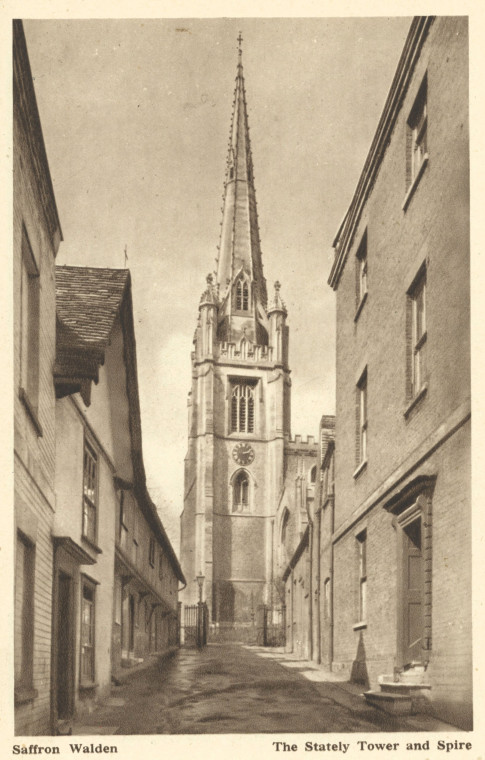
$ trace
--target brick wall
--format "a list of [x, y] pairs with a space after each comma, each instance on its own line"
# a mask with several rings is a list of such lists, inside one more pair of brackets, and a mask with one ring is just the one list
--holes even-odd
[[[468, 104], [467, 19], [438, 17], [431, 25], [380, 164], [378, 174], [358, 222], [337, 291], [337, 371], [334, 572], [334, 664], [375, 688], [377, 676], [399, 665], [397, 635], [399, 568], [397, 564], [399, 529], [392, 526], [392, 515], [386, 513], [384, 492], [419, 474], [437, 477], [432, 500], [431, 558], [431, 647], [428, 670], [432, 686], [430, 698], [433, 710], [455, 723], [469, 728], [471, 717], [470, 518], [469, 422], [464, 425], [470, 406]], [[423, 264], [426, 268], [427, 390], [412, 407], [407, 392], [408, 291]], [[427, 150], [430, 158], [406, 203], [406, 149], [407, 121], [426, 75], [427, 79]], [[367, 464], [356, 473], [356, 383], [367, 369]], [[367, 534], [367, 624], [356, 628], [359, 586], [357, 536], [365, 528]], [[356, 255], [364, 233], [367, 237], [367, 299], [356, 314]]]
[[[413, 475], [438, 473], [432, 499], [431, 590], [431, 647], [429, 653], [428, 675], [432, 686], [429, 696], [432, 710], [443, 718], [469, 728], [471, 724], [470, 710], [472, 685], [471, 636], [471, 566], [469, 560], [471, 529], [470, 490], [470, 427], [468, 422], [427, 460]], [[397, 554], [398, 528], [393, 527], [393, 516], [384, 509], [382, 500], [371, 512], [334, 544], [334, 668], [346, 668], [349, 673], [365, 672], [371, 687], [376, 688], [378, 675], [392, 672], [397, 664], [397, 598], [398, 575]], [[367, 626], [353, 630], [358, 621], [358, 594], [359, 582], [356, 537], [365, 528], [367, 532]]]
[[[336, 432], [339, 453], [336, 463], [336, 528], [419, 444], [470, 395], [469, 324], [468, 154], [467, 65], [467, 44], [465, 19], [438, 19], [434, 23], [405, 98], [375, 184], [357, 229], [337, 292], [337, 399]], [[420, 406], [406, 417], [406, 292], [424, 260], [427, 265], [427, 323], [428, 391]], [[405, 194], [405, 141], [406, 121], [426, 70], [428, 79], [428, 140], [429, 162], [406, 211], [401, 210]], [[368, 466], [355, 481], [352, 476], [357, 464], [353, 454], [355, 447], [355, 386], [366, 365], [368, 382]], [[358, 245], [366, 228], [368, 245], [368, 298], [355, 322], [355, 259]]]

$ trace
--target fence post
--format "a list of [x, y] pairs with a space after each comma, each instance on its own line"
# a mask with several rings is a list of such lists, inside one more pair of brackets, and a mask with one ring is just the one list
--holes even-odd
[[197, 607], [197, 615], [196, 638], [196, 644], [199, 649], [202, 648], [202, 622], [203, 608], [202, 603], [203, 602], [199, 601]]
[[182, 630], [182, 602], [178, 600], [177, 607], [177, 638], [176, 642], [178, 646], [180, 646], [182, 642], [181, 643], [182, 634], [181, 636]]

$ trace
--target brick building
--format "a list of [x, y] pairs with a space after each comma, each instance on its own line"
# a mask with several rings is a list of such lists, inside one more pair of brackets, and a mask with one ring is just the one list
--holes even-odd
[[261, 605], [274, 603], [274, 521], [280, 499], [285, 487], [285, 476], [303, 478], [305, 491], [310, 466], [308, 457], [300, 457], [301, 472], [293, 473], [301, 448], [316, 457], [315, 443], [290, 442], [290, 371], [288, 363], [288, 339], [287, 312], [281, 297], [279, 283], [275, 283], [274, 297], [269, 304], [263, 271], [243, 71], [240, 51], [237, 72], [225, 183], [222, 225], [216, 274], [209, 274], [201, 300], [192, 356], [192, 387], [189, 397], [189, 437], [185, 468], [184, 510], [181, 516], [181, 557], [188, 584], [183, 596], [185, 602], [192, 604], [198, 599], [197, 575], [205, 578], [204, 597], [208, 603], [213, 635], [241, 638], [254, 636], [254, 617]]
[[14, 21], [14, 298], [15, 467], [14, 471], [15, 537], [14, 655], [15, 667], [15, 733], [21, 735], [67, 733], [72, 717], [92, 710], [96, 700], [109, 692], [112, 679], [133, 666], [142, 667], [171, 653], [178, 642], [178, 582], [185, 583], [182, 570], [147, 490], [143, 461], [131, 284], [129, 270], [54, 266], [61, 233], [43, 140], [22, 24]]
[[25, 734], [47, 732], [50, 722], [50, 675], [53, 547], [51, 533], [55, 510], [55, 399], [52, 372], [55, 356], [56, 317], [55, 312], [55, 259], [62, 236], [42, 133], [22, 24], [13, 21], [13, 262], [14, 308], [14, 463], [15, 563], [14, 631], [15, 709], [16, 732]]
[[371, 689], [367, 699], [386, 709], [408, 709], [420, 702], [443, 718], [469, 729], [472, 719], [471, 604], [469, 233], [468, 56], [467, 19], [458, 17], [414, 18], [379, 124], [353, 198], [334, 243], [335, 257], [329, 281], [337, 294], [337, 379], [334, 530], [333, 534], [333, 667], [344, 669]]
[[[311, 444], [311, 455], [313, 459], [305, 474], [297, 476], [294, 483], [288, 472], [285, 481], [285, 487], [276, 518], [276, 560], [275, 577], [280, 580], [285, 608], [286, 635], [285, 640], [286, 651], [294, 653], [296, 657], [322, 662], [321, 649], [327, 645], [328, 633], [325, 628], [328, 618], [325, 595], [329, 593], [328, 580], [329, 571], [323, 558], [325, 548], [322, 544], [322, 536], [328, 535], [326, 519], [329, 513], [327, 495], [330, 484], [328, 474], [331, 450], [333, 453], [334, 428], [335, 420], [333, 416], [325, 415], [320, 420], [318, 443]], [[300, 463], [299, 472], [304, 471]]]

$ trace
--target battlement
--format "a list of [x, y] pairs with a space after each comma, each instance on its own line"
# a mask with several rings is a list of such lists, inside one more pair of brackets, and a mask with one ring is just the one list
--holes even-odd
[[237, 343], [223, 341], [218, 343], [219, 351], [219, 357], [223, 357], [229, 359], [236, 359], [255, 362], [266, 361], [270, 362], [273, 361], [273, 347], [255, 344], [242, 340], [238, 347]]
[[297, 448], [299, 449], [306, 446], [306, 447], [316, 449], [318, 444], [315, 442], [315, 436], [311, 435], [307, 436], [306, 440], [302, 440], [302, 435], [295, 435], [294, 438], [290, 438], [287, 443], [287, 448]]

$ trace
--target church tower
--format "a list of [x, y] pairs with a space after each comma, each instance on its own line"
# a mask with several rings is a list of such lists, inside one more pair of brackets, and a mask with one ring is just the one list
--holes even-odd
[[192, 354], [192, 386], [189, 396], [188, 451], [185, 463], [184, 510], [181, 517], [181, 561], [188, 584], [182, 596], [185, 603], [192, 604], [200, 598], [196, 576], [204, 576], [203, 598], [208, 603], [212, 628], [239, 630], [231, 634], [244, 639], [244, 629], [249, 628], [259, 605], [270, 602], [272, 591], [273, 523], [284, 480], [285, 444], [290, 438], [290, 371], [288, 367], [288, 341], [287, 312], [280, 295], [280, 284], [275, 282], [274, 295], [269, 305], [263, 270], [240, 38], [239, 52], [224, 190], [223, 216], [216, 273], [208, 275], [206, 287], [201, 298]]

